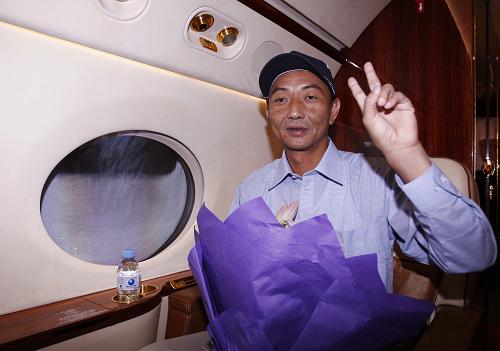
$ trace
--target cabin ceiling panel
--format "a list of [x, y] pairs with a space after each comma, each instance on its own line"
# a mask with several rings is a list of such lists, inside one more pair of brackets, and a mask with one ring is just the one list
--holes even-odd
[[268, 0], [267, 2], [271, 3], [285, 2], [317, 25], [346, 45], [351, 47], [360, 35], [365, 29], [391, 0], [312, 0], [308, 1], [296, 0]]
[[[262, 64], [277, 53], [298, 50], [323, 59], [328, 63], [335, 75], [340, 65], [323, 53], [244, 5], [235, 0], [185, 0], [181, 2], [158, 0], [149, 0], [145, 9], [135, 18], [128, 20], [121, 20], [106, 14], [101, 5], [104, 0], [43, 0], [22, 0], [18, 1], [0, 0], [0, 20], [36, 31], [128, 58], [256, 96], [260, 96], [258, 85], [258, 74]], [[192, 47], [185, 37], [189, 20], [200, 8], [212, 8], [243, 25], [246, 38], [242, 49], [236, 57], [224, 60], [216, 57], [209, 51], [204, 52]], [[114, 6], [126, 6], [127, 2], [115, 1]]]

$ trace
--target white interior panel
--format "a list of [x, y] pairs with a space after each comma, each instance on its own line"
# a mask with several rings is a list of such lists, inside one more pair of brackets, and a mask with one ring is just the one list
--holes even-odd
[[158, 320], [160, 312], [160, 305], [150, 312], [118, 324], [102, 329], [56, 344], [40, 349], [40, 351], [107, 351], [111, 350], [130, 351], [135, 351], [144, 346], [155, 342], [157, 329]]
[[[151, 131], [167, 135], [183, 143], [196, 158], [202, 169], [204, 190], [203, 198], [194, 200], [197, 207], [203, 200], [221, 218], [225, 217], [236, 186], [245, 176], [272, 159], [277, 150], [268, 137], [267, 123], [262, 114], [262, 100], [211, 84], [0, 22], [0, 41], [2, 48], [0, 59], [0, 93], [3, 98], [0, 107], [2, 126], [0, 134], [1, 157], [0, 190], [3, 200], [0, 205], [2, 252], [0, 266], [6, 267], [2, 274], [2, 286], [9, 286], [9, 292], [0, 301], [0, 315], [19, 310], [114, 287], [116, 283], [116, 267], [88, 263], [71, 256], [62, 250], [50, 239], [43, 226], [40, 213], [40, 198], [43, 186], [52, 169], [71, 151], [93, 138], [112, 132], [131, 130]], [[186, 257], [193, 244], [192, 217], [188, 227], [171, 246], [153, 258], [141, 263], [142, 277], [146, 279], [188, 269]]]
[[[325, 60], [330, 65], [334, 76], [341, 65], [262, 16], [235, 0], [186, 0], [180, 1], [150, 0], [146, 9], [137, 17], [128, 21], [121, 21], [107, 15], [101, 9], [99, 0], [15, 0], [0, 0], [0, 20], [95, 48], [220, 85], [256, 96], [260, 96], [257, 82], [259, 70], [252, 70], [252, 59], [266, 61], [271, 58], [266, 56], [269, 51], [258, 49], [266, 42], [278, 43], [283, 52], [298, 50]], [[204, 52], [194, 48], [185, 38], [186, 28], [189, 18], [208, 6], [244, 25], [246, 39], [243, 49], [234, 59], [227, 60], [216, 57], [208, 49]], [[126, 6], [133, 1], [121, 2], [116, 0], [109, 0], [115, 2], [115, 6]], [[342, 13], [338, 13], [334, 19], [341, 18]], [[351, 32], [352, 28], [348, 26], [344, 31]], [[324, 7], [317, 11], [325, 11]], [[326, 11], [330, 8], [328, 4]]]
[[166, 334], [166, 330], [168, 318], [168, 314], [169, 298], [167, 295], [166, 297], [162, 297], [162, 301], [160, 307], [160, 314], [158, 320], [158, 325], [156, 337], [156, 342], [159, 342], [165, 339]]

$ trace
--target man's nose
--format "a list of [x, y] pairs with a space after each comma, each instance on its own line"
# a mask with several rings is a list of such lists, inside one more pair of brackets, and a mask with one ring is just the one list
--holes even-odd
[[290, 108], [288, 114], [288, 118], [291, 119], [298, 119], [303, 118], [303, 107], [301, 103], [300, 99], [292, 99], [290, 103]]

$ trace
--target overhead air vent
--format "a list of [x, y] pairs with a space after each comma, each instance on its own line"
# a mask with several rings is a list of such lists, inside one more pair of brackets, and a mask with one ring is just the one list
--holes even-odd
[[213, 25], [214, 21], [214, 17], [208, 13], [200, 13], [191, 19], [190, 24], [190, 29], [196, 32], [204, 32], [208, 30]]
[[226, 60], [236, 57], [242, 50], [244, 46], [246, 38], [246, 34], [242, 24], [212, 8], [205, 7], [197, 10], [189, 17], [186, 25], [185, 36], [186, 41], [193, 47], [199, 50]]

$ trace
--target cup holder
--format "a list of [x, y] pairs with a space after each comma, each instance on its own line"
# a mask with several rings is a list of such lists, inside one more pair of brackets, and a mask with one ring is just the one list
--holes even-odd
[[147, 284], [145, 285], [141, 285], [141, 287], [138, 299], [134, 301], [120, 301], [119, 298], [118, 294], [117, 294], [112, 297], [112, 301], [117, 303], [128, 304], [136, 302], [143, 300], [146, 296], [159, 290], [158, 286], [154, 285]]
[[140, 294], [147, 295], [155, 292], [159, 290], [158, 286], [149, 284], [145, 284], [147, 285], [141, 285], [141, 287]]

